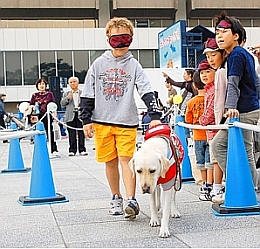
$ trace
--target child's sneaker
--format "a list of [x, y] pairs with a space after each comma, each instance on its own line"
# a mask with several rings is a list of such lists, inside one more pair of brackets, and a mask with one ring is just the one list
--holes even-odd
[[136, 218], [136, 215], [138, 215], [140, 210], [139, 205], [134, 197], [131, 197], [133, 198], [127, 200], [126, 202], [125, 209], [125, 218], [134, 219]]
[[206, 188], [206, 183], [204, 182], [200, 187], [199, 191], [201, 194], [205, 194], [207, 192], [208, 188], [207, 186]]
[[221, 188], [223, 189], [219, 190], [217, 194], [213, 196], [212, 197], [212, 202], [215, 203], [222, 204], [224, 203], [225, 195], [225, 188]]
[[202, 194], [199, 196], [199, 200], [204, 201], [211, 201], [213, 196], [211, 192], [212, 190], [212, 188], [208, 188], [206, 192], [204, 193], [206, 194]]
[[118, 196], [117, 193], [115, 196], [114, 194], [110, 203], [110, 207], [109, 212], [110, 215], [122, 215], [123, 213], [123, 198]]

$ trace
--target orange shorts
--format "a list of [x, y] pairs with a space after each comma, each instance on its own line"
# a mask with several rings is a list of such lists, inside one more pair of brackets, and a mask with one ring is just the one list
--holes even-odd
[[112, 160], [118, 157], [128, 157], [132, 158], [136, 147], [137, 128], [125, 128], [114, 126], [103, 125], [94, 123], [93, 125], [94, 133], [94, 139], [96, 151], [96, 160], [99, 162], [107, 162]]

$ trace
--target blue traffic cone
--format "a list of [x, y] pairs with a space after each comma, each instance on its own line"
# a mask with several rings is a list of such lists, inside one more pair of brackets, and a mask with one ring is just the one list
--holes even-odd
[[[55, 192], [55, 190], [52, 173], [48, 150], [46, 142], [46, 134], [36, 134], [35, 137], [32, 166], [30, 190], [29, 196], [23, 196], [19, 197], [19, 203], [23, 205], [29, 205], [50, 204], [59, 202], [64, 202], [68, 201], [64, 196]], [[42, 122], [39, 122], [36, 126], [36, 130], [44, 131], [44, 126]]]
[[[249, 164], [244, 142], [242, 131], [240, 127], [231, 126], [228, 131], [228, 140], [227, 161], [226, 176], [225, 199], [224, 204], [213, 204], [212, 209], [216, 216], [231, 215], [245, 215], [260, 214], [260, 206], [257, 200], [256, 192], [255, 191]], [[230, 119], [230, 123], [240, 120], [238, 118]]]
[[[13, 138], [11, 139], [10, 140], [9, 150], [8, 161], [8, 168], [1, 171], [1, 173], [27, 173], [32, 169], [28, 168], [25, 168], [20, 146], [19, 138]], [[17, 131], [17, 127], [15, 123], [12, 122], [11, 124], [11, 128], [14, 132]]]
[[177, 114], [175, 121], [175, 125], [174, 129], [175, 133], [179, 138], [183, 146], [184, 150], [184, 158], [182, 164], [182, 181], [185, 182], [190, 181], [194, 181], [194, 178], [192, 174], [191, 165], [190, 160], [188, 154], [188, 148], [185, 134], [185, 130], [183, 126], [178, 125], [178, 122], [184, 122], [184, 116], [178, 115]]

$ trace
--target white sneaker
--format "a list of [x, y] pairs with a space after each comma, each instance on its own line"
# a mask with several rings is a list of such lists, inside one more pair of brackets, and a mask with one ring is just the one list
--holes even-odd
[[140, 211], [140, 209], [139, 205], [137, 201], [133, 196], [132, 198], [127, 200], [126, 202], [125, 209], [125, 218], [134, 219], [136, 218], [136, 215], [138, 215]]
[[201, 194], [205, 194], [208, 190], [208, 186], [207, 188], [205, 183], [204, 183], [200, 186], [199, 191]]
[[51, 153], [51, 156], [56, 158], [61, 157], [59, 152], [57, 151], [53, 151], [55, 152]]
[[109, 212], [110, 215], [122, 215], [123, 213], [123, 198], [118, 196], [117, 193], [115, 196], [114, 194], [110, 203], [110, 207]]
[[75, 156], [75, 153], [74, 152], [70, 152], [69, 151], [68, 156]]
[[84, 151], [82, 152], [80, 152], [81, 157], [82, 156], [84, 156], [88, 155], [88, 152]]
[[223, 204], [225, 199], [225, 191], [224, 193], [225, 189], [223, 187], [216, 195], [212, 196], [212, 200], [210, 200], [214, 203]]

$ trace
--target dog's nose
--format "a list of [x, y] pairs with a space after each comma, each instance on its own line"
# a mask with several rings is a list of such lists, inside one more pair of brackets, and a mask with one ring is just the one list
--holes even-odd
[[145, 185], [145, 186], [142, 187], [143, 193], [143, 194], [148, 193], [150, 193], [150, 186]]

